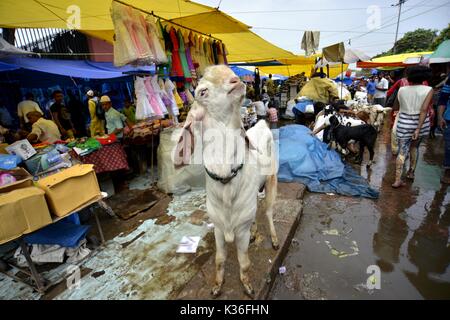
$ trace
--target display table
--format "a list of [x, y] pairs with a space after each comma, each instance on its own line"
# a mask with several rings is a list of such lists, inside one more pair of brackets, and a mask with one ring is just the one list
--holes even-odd
[[103, 146], [98, 150], [84, 156], [79, 156], [73, 151], [71, 152], [72, 156], [80, 161], [84, 164], [93, 164], [95, 173], [99, 174], [99, 173], [115, 171], [120, 170], [128, 170], [129, 168], [125, 151], [120, 143], [115, 143]]
[[[9, 241], [18, 241], [21, 247], [22, 252], [26, 259], [28, 267], [28, 269], [19, 267], [12, 263], [0, 260], [3, 264], [6, 264], [19, 270], [30, 277], [34, 283], [30, 283], [23, 279], [7, 272], [7, 271], [0, 268], [0, 272], [35, 289], [41, 293], [45, 293], [48, 289], [71, 275], [52, 281], [48, 281], [42, 277], [37, 270], [28, 250], [24, 237], [30, 234], [26, 234], [17, 237], [17, 238]], [[112, 210], [102, 199], [107, 196], [103, 193], [102, 195], [81, 206], [69, 214], [62, 217], [53, 217], [52, 225], [53, 224], [83, 209], [90, 207], [94, 204], [98, 204], [102, 208], [111, 216], [115, 216]], [[95, 218], [102, 245], [104, 245], [105, 241], [102, 228], [99, 219], [95, 210], [91, 210]], [[86, 259], [92, 256], [92, 254], [98, 250], [94, 250], [87, 256], [75, 265], [79, 265]], [[49, 225], [44, 225], [39, 229], [32, 232], [36, 232]]]

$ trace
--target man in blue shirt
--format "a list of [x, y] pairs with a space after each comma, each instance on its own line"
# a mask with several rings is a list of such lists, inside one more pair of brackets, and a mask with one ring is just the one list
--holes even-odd
[[445, 149], [444, 162], [444, 168], [445, 172], [441, 180], [441, 182], [446, 184], [450, 184], [450, 78], [448, 74], [446, 82], [444, 86], [441, 90], [438, 103], [438, 123], [440, 127], [444, 133]]
[[118, 139], [123, 138], [123, 132], [125, 124], [129, 125], [126, 116], [113, 108], [111, 100], [108, 96], [105, 95], [101, 97], [100, 101], [104, 110], [105, 110], [105, 114], [106, 126], [108, 134], [115, 134]]
[[367, 100], [369, 103], [373, 103], [373, 100], [376, 89], [375, 77], [373, 76], [372, 76], [367, 83], [366, 87], [367, 93]]

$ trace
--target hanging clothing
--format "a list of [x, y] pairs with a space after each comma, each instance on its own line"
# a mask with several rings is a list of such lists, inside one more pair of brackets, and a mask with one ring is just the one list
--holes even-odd
[[342, 42], [337, 44], [323, 48], [322, 51], [324, 58], [329, 62], [344, 62], [345, 48], [343, 43]]
[[161, 106], [163, 103], [158, 99], [159, 95], [156, 93], [152, 84], [152, 77], [146, 77], [144, 81], [144, 84], [147, 92], [147, 96], [150, 104], [155, 114], [155, 118], [163, 118], [163, 111], [161, 110]]
[[179, 44], [177, 35], [176, 31], [172, 26], [169, 33], [172, 45], [172, 62], [171, 77], [175, 77], [177, 81], [184, 81], [184, 74], [179, 52]]
[[[175, 116], [179, 115], [179, 107], [175, 98], [174, 91], [176, 94], [176, 87], [170, 79], [166, 79], [164, 83], [164, 86], [166, 94], [170, 101], [170, 108], [168, 105], [168, 110], [169, 108], [171, 114]], [[181, 103], [182, 105], [182, 100]]]
[[224, 64], [228, 65], [227, 58], [228, 52], [224, 43], [222, 43], [222, 49], [223, 47], [222, 51], [224, 62]]
[[213, 39], [212, 44], [213, 61], [215, 65], [219, 64], [218, 51], [217, 42], [218, 41], [214, 40]]
[[146, 26], [143, 22], [142, 16], [140, 12], [128, 6], [126, 6], [116, 2], [112, 2], [111, 9], [111, 16], [114, 26], [115, 35], [114, 46], [114, 65], [121, 66], [128, 64], [138, 65], [145, 64], [150, 64], [155, 58], [148, 44], [148, 38], [146, 30]]
[[301, 42], [301, 49], [305, 50], [305, 56], [309, 56], [316, 53], [319, 50], [320, 32], [318, 31], [305, 31]]
[[219, 41], [216, 41], [217, 54], [218, 60], [218, 64], [222, 64], [226, 63], [224, 61], [224, 57], [222, 51], [223, 50], [222, 45]]
[[185, 38], [184, 36], [185, 41], [185, 45], [186, 57], [190, 73], [190, 74], [192, 78], [192, 84], [195, 86], [197, 86], [197, 77], [196, 70], [194, 65], [192, 56], [191, 52], [192, 44], [190, 41], [189, 34], [185, 34]]
[[156, 97], [155, 97], [159, 107], [161, 111], [164, 115], [168, 114], [168, 111], [162, 97], [164, 93], [161, 89], [161, 88], [158, 82], [158, 77], [159, 76], [155, 75], [151, 77], [150, 78], [150, 83], [152, 87], [154, 94], [155, 92]]
[[141, 120], [151, 118], [155, 116], [155, 112], [154, 112], [150, 103], [144, 81], [144, 78], [141, 77], [137, 77], [134, 82], [135, 89], [136, 103], [136, 120]]
[[157, 64], [167, 64], [168, 60], [167, 56], [161, 44], [160, 40], [161, 36], [158, 27], [157, 27], [153, 16], [148, 16], [145, 22], [146, 23], [146, 27], [148, 38], [149, 45], [154, 54], [154, 62]]
[[190, 72], [189, 66], [187, 61], [186, 52], [183, 36], [181, 30], [178, 30], [177, 34], [179, 46], [179, 54], [181, 62], [183, 72], [185, 79], [186, 82], [192, 82], [192, 76]]

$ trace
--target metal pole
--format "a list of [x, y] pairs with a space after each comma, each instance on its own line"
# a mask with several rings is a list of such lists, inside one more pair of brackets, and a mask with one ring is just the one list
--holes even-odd
[[399, 25], [400, 21], [402, 5], [407, 1], [405, 0], [399, 0], [399, 2], [392, 6], [397, 6], [399, 7], [398, 16], [397, 24], [396, 29], [395, 40], [393, 50], [394, 55], [396, 52], [396, 47], [398, 36]]

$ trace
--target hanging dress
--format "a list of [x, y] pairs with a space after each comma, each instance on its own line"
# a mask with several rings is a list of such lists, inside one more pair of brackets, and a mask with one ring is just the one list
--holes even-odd
[[[166, 79], [165, 83], [164, 84], [165, 91], [170, 101], [170, 108], [168, 105], [168, 109], [172, 111], [170, 111], [172, 115], [177, 116], [179, 115], [179, 107], [175, 98], [174, 91], [176, 92], [176, 87], [170, 79]], [[182, 105], [182, 100], [181, 102], [181, 107]]]
[[189, 69], [192, 79], [192, 84], [195, 88], [197, 85], [197, 75], [196, 70], [194, 66], [193, 59], [191, 53], [192, 44], [191, 43], [189, 39], [189, 35], [187, 34], [185, 34], [185, 43], [186, 57]]
[[216, 44], [217, 52], [218, 64], [223, 64], [225, 63], [224, 60], [222, 52], [222, 46], [221, 42], [217, 41], [216, 42], [215, 46]]
[[139, 57], [139, 52], [129, 31], [131, 30], [130, 25], [132, 24], [132, 20], [129, 15], [130, 11], [126, 9], [128, 7], [114, 1], [111, 5], [111, 18], [113, 22], [114, 26], [114, 31], [115, 35], [114, 40], [114, 65], [119, 66], [123, 66], [137, 60]]
[[163, 113], [161, 109], [161, 104], [158, 98], [159, 96], [154, 90], [152, 83], [152, 77], [146, 77], [144, 82], [149, 102], [155, 114], [155, 118], [163, 118]]
[[149, 15], [145, 21], [146, 28], [148, 39], [149, 45], [153, 52], [154, 56], [154, 63], [159, 65], [168, 63], [167, 57], [160, 42], [160, 35], [157, 27], [154, 21], [154, 17]]
[[184, 77], [183, 68], [181, 64], [180, 56], [179, 51], [179, 45], [178, 38], [176, 32], [176, 31], [172, 26], [169, 33], [172, 45], [172, 63], [171, 76], [174, 80], [179, 81], [184, 81]]
[[217, 45], [217, 41], [213, 39], [212, 44], [213, 60], [215, 65], [219, 64], [218, 52], [217, 49], [218, 49]]
[[164, 115], [168, 114], [168, 111], [164, 102], [162, 99], [163, 92], [162, 91], [160, 86], [159, 85], [158, 80], [158, 76], [156, 75], [150, 77], [150, 82], [152, 86], [153, 92], [155, 93], [155, 97], [157, 101], [161, 111]]
[[150, 118], [156, 116], [150, 104], [147, 91], [144, 83], [144, 79], [140, 77], [137, 77], [134, 82], [136, 101], [136, 120], [141, 120]]
[[192, 82], [192, 76], [190, 72], [186, 56], [186, 52], [185, 47], [183, 36], [180, 29], [177, 33], [178, 38], [179, 48], [179, 54], [182, 66], [183, 72], [185, 79], [186, 82]]
[[228, 53], [228, 52], [224, 43], [222, 43], [223, 50], [222, 51], [224, 62], [224, 64], [228, 65], [227, 57]]

